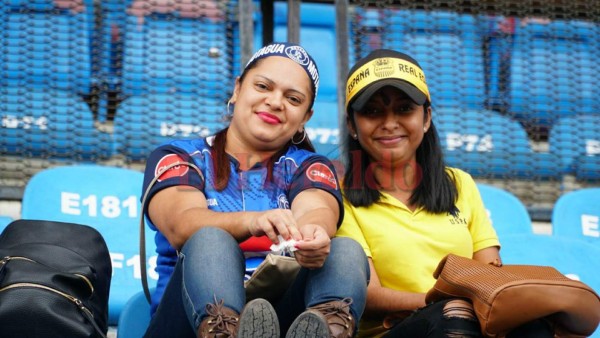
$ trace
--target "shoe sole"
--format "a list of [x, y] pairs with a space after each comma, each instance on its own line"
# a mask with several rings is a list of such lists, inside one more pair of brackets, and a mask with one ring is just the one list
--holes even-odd
[[309, 310], [304, 312], [299, 316], [295, 320], [290, 327], [286, 335], [286, 338], [304, 338], [308, 337], [315, 338], [329, 338], [329, 328], [326, 319], [319, 314], [318, 314]]
[[247, 303], [242, 312], [238, 332], [238, 338], [279, 338], [280, 334], [279, 322], [275, 310], [269, 302], [263, 299], [255, 299], [248, 303]]

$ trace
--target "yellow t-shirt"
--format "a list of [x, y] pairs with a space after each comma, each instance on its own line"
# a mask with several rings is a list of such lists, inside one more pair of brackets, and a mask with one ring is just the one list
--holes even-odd
[[[397, 199], [385, 193], [380, 201], [368, 207], [354, 207], [344, 199], [345, 215], [337, 236], [351, 237], [361, 244], [367, 256], [372, 258], [373, 264], [382, 285], [387, 288], [409, 292], [426, 293], [435, 283], [433, 273], [441, 259], [449, 253], [471, 258], [474, 252], [493, 246], [499, 246], [499, 240], [487, 214], [475, 182], [469, 174], [459, 169], [448, 168], [454, 175], [458, 192], [458, 199], [456, 203], [459, 213], [455, 216], [448, 213], [434, 214], [418, 208], [413, 212]], [[382, 320], [370, 321], [363, 319], [360, 324], [359, 336], [373, 336], [373, 332], [382, 332]]]

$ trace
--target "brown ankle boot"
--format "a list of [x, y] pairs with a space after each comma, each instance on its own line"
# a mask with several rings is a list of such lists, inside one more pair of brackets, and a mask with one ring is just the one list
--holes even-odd
[[237, 334], [239, 323], [239, 314], [233, 310], [224, 306], [224, 301], [222, 300], [218, 302], [215, 298], [215, 303], [210, 303], [206, 305], [207, 316], [203, 319], [197, 333], [197, 338], [220, 338], [231, 337], [235, 338]]
[[309, 308], [309, 311], [317, 311], [324, 317], [328, 324], [331, 337], [340, 338], [348, 338], [353, 337], [354, 333], [355, 320], [350, 313], [350, 306], [352, 302], [351, 298], [346, 298], [339, 301], [332, 301], [320, 304]]

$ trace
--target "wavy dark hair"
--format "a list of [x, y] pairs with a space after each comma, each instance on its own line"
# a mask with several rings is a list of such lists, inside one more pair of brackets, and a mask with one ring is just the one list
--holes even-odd
[[[227, 187], [231, 173], [228, 156], [225, 150], [227, 139], [227, 134], [228, 126], [216, 133], [214, 139], [211, 149], [211, 154], [213, 158], [213, 167], [215, 187], [219, 192]], [[286, 145], [267, 160], [267, 180], [272, 182], [273, 176], [273, 170], [274, 164], [282, 155], [286, 153], [288, 148], [292, 145], [291, 139]], [[292, 139], [303, 139], [299, 144], [295, 144], [298, 148], [308, 150], [314, 153], [315, 149], [307, 135], [304, 139], [302, 135], [297, 132]], [[261, 63], [265, 59], [258, 59], [246, 66], [239, 78], [240, 86], [245, 79], [247, 72]], [[307, 112], [311, 110], [314, 103], [315, 96], [313, 91], [312, 100]], [[228, 120], [232, 117], [228, 115]]]
[[[432, 213], [449, 213], [453, 214], [457, 213], [456, 202], [458, 195], [458, 191], [456, 187], [456, 179], [452, 173], [447, 171], [438, 134], [432, 120], [430, 127], [424, 136], [422, 142], [416, 150], [416, 161], [421, 170], [421, 179], [413, 191], [409, 201], [414, 205], [420, 206]], [[354, 206], [369, 206], [379, 201], [383, 195], [366, 177], [361, 176], [367, 172], [371, 163], [369, 155], [362, 147], [359, 142], [347, 134], [344, 139], [345, 151], [344, 155], [347, 165], [344, 176], [344, 194], [347, 200]], [[356, 130], [353, 110], [349, 108], [347, 117]], [[431, 103], [427, 102], [424, 105], [424, 114], [427, 115]]]

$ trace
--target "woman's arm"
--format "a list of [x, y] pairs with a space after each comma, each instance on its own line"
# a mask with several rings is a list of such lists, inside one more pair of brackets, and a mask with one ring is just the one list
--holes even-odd
[[262, 212], [217, 212], [209, 210], [205, 196], [200, 190], [187, 186], [173, 186], [157, 192], [150, 201], [148, 208], [148, 214], [153, 223], [175, 249], [180, 249], [191, 235], [204, 226], [213, 226], [218, 227], [228, 232], [240, 242], [245, 240], [251, 236], [258, 236], [267, 235], [273, 242], [278, 243], [277, 234], [281, 234], [284, 238], [299, 237], [298, 231], [295, 227], [296, 221], [290, 210], [280, 209], [269, 210]]
[[388, 288], [382, 286], [374, 267], [372, 259], [369, 257], [370, 275], [370, 281], [367, 290], [367, 299], [365, 311], [366, 316], [380, 317], [402, 311], [412, 311], [417, 309], [426, 305], [424, 293], [415, 293], [395, 290]]
[[301, 236], [296, 245], [297, 250], [295, 254], [296, 260], [303, 266], [309, 268], [320, 268], [324, 263], [330, 250], [330, 239], [335, 235], [340, 214], [339, 203], [333, 195], [323, 190], [314, 188], [305, 190], [298, 194], [292, 202], [291, 209]]
[[498, 266], [503, 265], [499, 253], [499, 248], [495, 246], [492, 247], [485, 248], [478, 251], [473, 254], [473, 259], [486, 264], [493, 264]]

